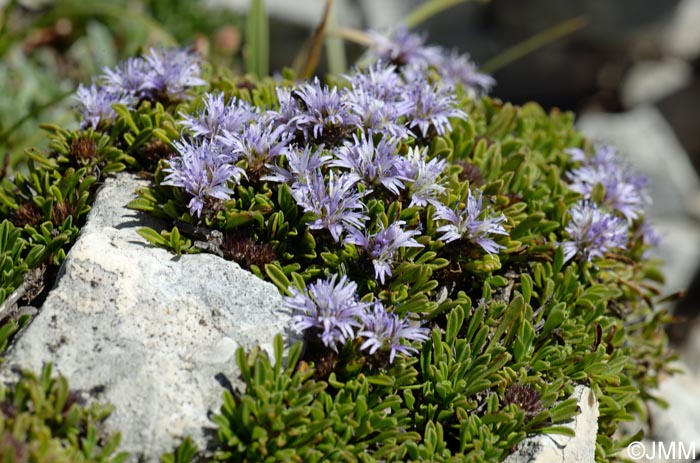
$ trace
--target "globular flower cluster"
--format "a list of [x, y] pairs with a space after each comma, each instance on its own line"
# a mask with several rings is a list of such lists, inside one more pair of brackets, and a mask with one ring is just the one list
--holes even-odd
[[569, 211], [571, 219], [565, 230], [571, 239], [562, 244], [564, 251], [564, 262], [568, 261], [578, 254], [585, 260], [591, 261], [595, 258], [601, 258], [607, 252], [619, 249], [624, 249], [628, 240], [628, 225], [625, 220], [601, 209], [595, 203], [588, 201], [579, 201]]
[[365, 303], [359, 301], [357, 295], [357, 285], [345, 276], [332, 275], [324, 280], [318, 280], [301, 291], [293, 286], [289, 288], [291, 296], [285, 297], [285, 305], [293, 311], [293, 328], [301, 333], [310, 330], [315, 333], [325, 346], [337, 351], [338, 346], [351, 339], [362, 339], [361, 350], [368, 349], [370, 356], [379, 350], [389, 352], [389, 361], [393, 362], [397, 353], [408, 355], [417, 352], [416, 348], [406, 344], [406, 341], [424, 341], [428, 338], [429, 330], [391, 312], [381, 302]]
[[89, 127], [96, 129], [114, 121], [116, 114], [112, 108], [112, 104], [119, 103], [132, 109], [140, 100], [177, 101], [186, 97], [189, 89], [206, 84], [201, 78], [201, 62], [197, 55], [186, 50], [174, 49], [151, 49], [148, 54], [140, 58], [131, 58], [114, 69], [105, 69], [90, 86], [80, 85], [76, 93], [77, 107], [82, 116], [81, 128]]
[[[630, 229], [635, 221], [642, 218], [646, 207], [651, 203], [648, 191], [649, 180], [644, 176], [636, 172], [632, 166], [621, 158], [615, 148], [608, 145], [600, 144], [595, 146], [593, 155], [589, 155], [579, 148], [572, 148], [567, 150], [573, 161], [580, 162], [580, 166], [567, 173], [570, 189], [582, 195], [583, 199], [569, 209], [571, 219], [565, 230], [571, 239], [562, 243], [566, 262], [578, 254], [582, 259], [590, 261], [616, 249], [623, 249], [628, 245]], [[658, 242], [658, 236], [645, 221], [639, 225], [645, 244], [655, 246]], [[593, 203], [595, 190], [601, 187], [605, 191], [600, 204]]]
[[440, 74], [442, 83], [449, 85], [459, 85], [472, 94], [488, 93], [496, 83], [492, 76], [478, 72], [476, 64], [472, 62], [468, 54], [460, 54], [454, 50], [446, 50], [441, 47], [425, 45], [425, 37], [410, 33], [405, 27], [399, 27], [388, 37], [376, 32], [369, 32], [375, 43], [371, 52], [376, 59], [389, 62], [398, 66], [406, 67], [408, 75], [423, 74], [424, 68], [432, 68]]
[[469, 190], [467, 200], [466, 207], [453, 209], [441, 204], [437, 204], [435, 218], [447, 221], [444, 225], [440, 226], [437, 230], [442, 233], [441, 239], [447, 243], [461, 239], [465, 239], [479, 245], [490, 255], [496, 253], [505, 246], [496, 243], [490, 235], [497, 234], [506, 235], [508, 234], [502, 224], [506, 219], [504, 215], [495, 215], [490, 213], [482, 208], [482, 196], [480, 192], [477, 197]]
[[649, 180], [644, 176], [639, 174], [619, 156], [615, 148], [607, 145], [597, 145], [593, 156], [588, 156], [581, 150], [576, 148], [568, 151], [574, 160], [583, 161], [581, 166], [568, 173], [569, 188], [579, 193], [586, 199], [590, 199], [596, 184], [604, 186], [605, 193], [603, 204], [620, 213], [630, 222], [642, 216], [645, 208], [650, 202], [648, 191]]
[[366, 252], [372, 260], [375, 271], [375, 277], [379, 279], [382, 284], [384, 284], [386, 276], [392, 276], [392, 263], [397, 250], [403, 247], [423, 247], [413, 237], [421, 234], [419, 230], [403, 230], [402, 227], [405, 223], [402, 221], [398, 221], [385, 228], [382, 226], [379, 232], [371, 234], [366, 231], [361, 231], [357, 229], [352, 229], [345, 240], [346, 243], [350, 243], [358, 246]]

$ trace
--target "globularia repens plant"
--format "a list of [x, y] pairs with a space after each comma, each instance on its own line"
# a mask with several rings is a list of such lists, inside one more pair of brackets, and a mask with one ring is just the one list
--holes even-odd
[[[15, 270], [60, 263], [102, 175], [126, 168], [152, 173], [153, 186], [139, 190], [130, 207], [170, 220], [171, 231], [139, 230], [150, 241], [179, 253], [211, 251], [274, 283], [284, 295], [285, 307], [304, 342], [293, 345], [282, 363], [282, 338], [277, 338], [275, 360], [256, 350], [237, 355], [246, 390], [224, 394], [224, 406], [215, 418], [219, 440], [213, 460], [234, 462], [283, 461], [497, 461], [507, 456], [524, 437], [536, 433], [571, 433], [561, 425], [579, 413], [575, 400], [568, 398], [576, 384], [590, 385], [600, 403], [597, 460], [613, 461], [626, 440], [617, 423], [641, 417], [669, 358], [662, 326], [667, 316], [657, 308], [659, 272], [645, 254], [656, 238], [645, 221], [646, 183], [610, 146], [593, 145], [573, 128], [573, 115], [543, 111], [536, 103], [516, 107], [485, 95], [495, 83], [464, 56], [424, 45], [421, 38], [400, 29], [388, 38], [377, 34], [365, 60], [347, 75], [297, 82], [292, 74], [259, 80], [206, 70], [195, 55], [181, 50], [154, 50], [106, 72], [76, 93], [83, 124], [78, 132], [47, 126], [53, 140], [49, 157], [30, 152], [29, 173], [3, 185], [3, 256], [15, 264], [3, 273], [3, 290], [10, 291], [22, 282]], [[167, 461], [187, 461], [194, 453], [189, 442]]]

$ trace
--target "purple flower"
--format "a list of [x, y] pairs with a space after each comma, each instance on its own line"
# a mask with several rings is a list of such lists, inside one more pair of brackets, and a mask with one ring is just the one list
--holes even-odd
[[625, 248], [628, 240], [628, 225], [623, 219], [602, 210], [594, 203], [589, 201], [580, 201], [569, 209], [571, 219], [565, 229], [570, 239], [562, 243], [565, 263], [578, 254], [584, 259], [590, 261], [594, 258], [600, 258], [607, 252], [614, 249]]
[[643, 221], [639, 231], [641, 235], [644, 244], [653, 247], [658, 247], [662, 241], [662, 237], [658, 232], [652, 225], [652, 224], [645, 220]]
[[360, 199], [370, 191], [357, 192], [355, 188], [357, 180], [346, 174], [335, 177], [333, 170], [329, 174], [327, 183], [322, 174], [316, 170], [310, 177], [309, 185], [292, 186], [292, 192], [298, 205], [303, 208], [305, 212], [311, 212], [318, 216], [316, 220], [307, 226], [311, 229], [328, 229], [336, 242], [340, 241], [341, 234], [346, 227], [362, 228], [364, 221], [368, 219], [363, 213], [365, 206]]
[[355, 178], [363, 181], [369, 186], [376, 186], [380, 184], [397, 196], [404, 187], [403, 181], [409, 179], [400, 175], [396, 167], [396, 160], [399, 141], [394, 138], [383, 136], [375, 148], [371, 133], [359, 139], [355, 134], [352, 142], [345, 142], [343, 146], [335, 151], [336, 159], [329, 164], [332, 166], [350, 169], [351, 175]]
[[632, 167], [621, 159], [614, 148], [606, 145], [597, 145], [593, 156], [589, 157], [580, 149], [568, 149], [574, 160], [584, 161], [582, 166], [568, 173], [567, 177], [570, 181], [569, 188], [580, 194], [586, 199], [591, 199], [594, 188], [597, 184], [601, 184], [605, 190], [603, 204], [621, 213], [630, 222], [642, 216], [645, 208], [650, 202], [648, 191], [648, 179], [642, 175], [637, 174]]
[[406, 247], [423, 247], [413, 237], [420, 234], [420, 230], [412, 230], [406, 231], [401, 228], [406, 223], [402, 221], [393, 222], [387, 229], [381, 226], [381, 230], [374, 234], [369, 234], [353, 228], [348, 229], [348, 235], [345, 240], [345, 243], [350, 243], [359, 246], [364, 249], [372, 260], [375, 271], [375, 276], [383, 285], [386, 276], [392, 276], [392, 265], [395, 255], [399, 248]]
[[447, 130], [451, 130], [450, 118], [467, 119], [466, 113], [456, 107], [456, 100], [451, 88], [435, 84], [431, 84], [424, 80], [419, 79], [411, 82], [407, 89], [410, 100], [414, 102], [412, 110], [407, 114], [408, 126], [424, 138], [432, 138], [431, 128], [438, 135], [443, 135]]
[[388, 101], [375, 96], [371, 92], [361, 88], [355, 88], [345, 93], [346, 104], [352, 114], [358, 117], [358, 126], [362, 128], [365, 132], [384, 133], [397, 138], [406, 138], [410, 136], [410, 132], [403, 122], [403, 118], [411, 111], [414, 105], [411, 101], [406, 100]]
[[359, 124], [359, 118], [349, 112], [337, 87], [322, 86], [317, 78], [311, 83], [306, 83], [291, 92], [291, 97], [297, 99], [299, 110], [296, 116], [292, 117], [288, 124], [295, 127], [303, 132], [306, 140], [314, 140], [332, 143], [339, 141], [353, 128]]
[[489, 75], [478, 72], [475, 63], [470, 60], [469, 55], [459, 53], [454, 50], [448, 54], [443, 54], [440, 61], [437, 65], [437, 69], [441, 76], [443, 83], [452, 86], [461, 85], [472, 94], [478, 95], [489, 92], [496, 82], [494, 78]]
[[386, 64], [382, 61], [378, 61], [372, 65], [362, 69], [356, 69], [355, 74], [343, 76], [351, 83], [352, 88], [377, 99], [387, 102], [395, 102], [403, 100], [405, 96], [402, 90], [405, 84], [400, 76], [397, 72], [396, 66]]
[[292, 96], [292, 89], [277, 86], [276, 91], [277, 99], [280, 107], [276, 110], [269, 110], [264, 113], [262, 119], [263, 123], [270, 123], [282, 128], [291, 135], [294, 135], [297, 129], [296, 125], [291, 121], [301, 111], [298, 99]]
[[102, 76], [100, 78], [100, 82], [111, 91], [116, 92], [126, 92], [139, 98], [147, 79], [148, 67], [147, 62], [142, 58], [129, 58], [114, 69], [104, 68]]
[[416, 147], [410, 147], [406, 155], [397, 158], [397, 170], [400, 176], [408, 179], [407, 186], [411, 200], [409, 207], [418, 206], [423, 207], [429, 203], [436, 204], [439, 196], [444, 193], [445, 189], [439, 182], [438, 178], [442, 173], [447, 165], [447, 161], [443, 159], [434, 158], [426, 162], [426, 157], [427, 147], [420, 148]]
[[205, 137], [212, 139], [218, 135], [225, 131], [230, 134], [235, 134], [240, 132], [256, 115], [256, 110], [253, 106], [246, 102], [235, 98], [226, 105], [223, 93], [218, 92], [216, 93], [207, 93], [204, 97], [204, 108], [195, 115], [180, 113], [183, 117], [182, 125], [191, 132], [195, 138]]
[[[470, 190], [468, 194], [466, 208], [454, 210], [441, 204], [436, 204], [436, 211], [433, 218], [449, 222], [441, 226], [436, 230], [444, 234], [440, 238], [447, 243], [460, 239], [465, 239], [480, 245], [490, 256], [505, 247], [498, 244], [488, 235], [496, 234], [507, 235], [508, 233], [501, 224], [506, 220], [504, 215], [497, 216], [490, 214], [485, 214], [482, 208], [482, 195], [480, 191], [478, 196], [474, 196]], [[483, 215], [487, 215], [483, 219], [479, 219]]]
[[223, 200], [229, 200], [233, 192], [227, 185], [229, 181], [239, 181], [241, 176], [245, 175], [244, 171], [230, 162], [230, 157], [222, 153], [219, 145], [204, 140], [191, 143], [181, 141], [172, 143], [180, 154], [169, 161], [169, 166], [163, 170], [168, 174], [162, 184], [184, 188], [192, 197], [188, 205], [190, 213], [199, 217], [208, 197]]
[[246, 126], [241, 133], [232, 133], [224, 128], [223, 134], [218, 139], [223, 145], [231, 150], [232, 154], [235, 159], [245, 159], [249, 169], [258, 170], [272, 162], [285, 150], [289, 140], [289, 135], [280, 127], [275, 129], [270, 123], [264, 126], [259, 123], [251, 123]]
[[362, 350], [369, 349], [369, 355], [373, 354], [379, 350], [390, 351], [389, 362], [393, 363], [396, 353], [409, 355], [419, 352], [416, 348], [402, 343], [402, 341], [416, 341], [423, 342], [429, 338], [429, 329], [414, 325], [407, 319], [400, 319], [395, 313], [389, 313], [381, 302], [375, 302], [371, 311], [366, 311], [362, 318], [363, 328], [357, 335], [366, 338], [360, 348]]
[[77, 101], [77, 109], [82, 114], [81, 129], [88, 127], [96, 129], [101, 125], [111, 123], [116, 119], [117, 115], [111, 106], [117, 103], [123, 104], [130, 108], [136, 103], [136, 99], [131, 95], [125, 92], [117, 92], [111, 91], [104, 87], [93, 84], [87, 87], [81, 84], [78, 88], [75, 97]]
[[170, 100], [178, 100], [184, 97], [188, 89], [207, 84], [201, 77], [201, 67], [199, 57], [187, 51], [178, 49], [151, 49], [148, 55], [144, 57], [148, 66], [147, 75], [141, 89], [148, 97], [156, 99], [163, 98]]
[[388, 66], [380, 61], [365, 69], [356, 71], [354, 75], [345, 77], [351, 82], [352, 88], [345, 92], [345, 100], [349, 110], [359, 118], [359, 126], [365, 130], [375, 133], [385, 133], [398, 138], [407, 138], [410, 134], [405, 124], [405, 116], [413, 109], [414, 104], [409, 98], [405, 89], [406, 85], [400, 75], [396, 73], [396, 67], [392, 65]]
[[[327, 154], [323, 154], [323, 145], [316, 149], [312, 149], [308, 144], [303, 149], [287, 146], [283, 152], [281, 158], [286, 159], [288, 165], [288, 169], [272, 164], [266, 165], [273, 174], [262, 177], [261, 180], [275, 181], [281, 183], [288, 183], [298, 192], [309, 185], [311, 180], [312, 176], [331, 160], [331, 156]], [[307, 193], [303, 193], [300, 197], [305, 197]]]
[[650, 252], [652, 248], [657, 248], [661, 244], [662, 238], [656, 229], [646, 220], [644, 220], [641, 225], [636, 232], [638, 237], [641, 237], [643, 244], [648, 247], [643, 253], [642, 258], [647, 260], [650, 256]]
[[356, 294], [357, 284], [342, 276], [336, 285], [337, 275], [333, 275], [324, 281], [320, 279], [308, 286], [303, 292], [294, 287], [289, 288], [292, 295], [284, 298], [285, 305], [294, 311], [292, 318], [294, 329], [300, 333], [309, 329], [319, 330], [318, 335], [324, 345], [337, 351], [337, 346], [354, 337], [354, 328], [361, 326], [359, 320], [362, 315], [366, 304], [359, 302]]
[[374, 31], [370, 31], [369, 34], [375, 42], [370, 49], [370, 55], [377, 59], [400, 66], [409, 64], [421, 66], [430, 66], [440, 61], [441, 57], [441, 51], [439, 47], [433, 46], [425, 46], [425, 37], [415, 34], [409, 32], [405, 26], [399, 26], [389, 37]]

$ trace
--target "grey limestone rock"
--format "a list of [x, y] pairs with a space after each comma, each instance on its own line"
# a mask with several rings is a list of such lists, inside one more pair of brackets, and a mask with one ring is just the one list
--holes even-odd
[[598, 425], [597, 421], [599, 414], [598, 403], [591, 389], [586, 386], [578, 385], [575, 389], [572, 397], [577, 399], [580, 412], [573, 420], [563, 425], [574, 430], [576, 436], [572, 437], [560, 435], [537, 435], [527, 438], [518, 445], [516, 451], [505, 459], [503, 463], [593, 463], [595, 459], [595, 450]]
[[234, 263], [209, 254], [175, 256], [166, 250], [153, 247], [135, 232], [140, 225], [158, 226], [158, 222], [124, 206], [135, 197], [134, 190], [145, 183], [126, 173], [106, 180], [77, 242], [69, 252], [56, 285], [48, 296], [39, 313], [9, 352], [3, 368], [4, 380], [12, 380], [11, 366], [38, 371], [44, 362], [52, 362], [56, 371], [67, 377], [72, 388], [87, 391], [103, 391], [94, 398], [115, 405], [115, 411], [106, 423], [108, 430], [122, 431], [122, 449], [131, 452], [134, 460], [156, 462], [164, 451], [171, 451], [184, 435], [191, 435], [202, 449], [206, 428], [214, 428], [207, 414], [218, 411], [225, 385], [240, 386], [235, 358], [236, 348], [260, 345], [270, 351], [275, 334], [283, 332], [290, 317], [281, 308], [281, 297], [274, 286], [260, 280]]

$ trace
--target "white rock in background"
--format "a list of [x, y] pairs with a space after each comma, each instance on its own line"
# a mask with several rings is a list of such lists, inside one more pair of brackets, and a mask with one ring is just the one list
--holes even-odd
[[637, 458], [638, 461], [660, 463], [668, 461], [689, 462], [695, 461], [695, 456], [700, 450], [700, 377], [680, 361], [673, 366], [685, 371], [660, 381], [660, 387], [655, 393], [668, 402], [669, 407], [663, 408], [653, 403], [650, 404], [650, 421], [654, 427], [646, 435], [642, 442], [644, 451], [643, 455], [647, 458]]
[[664, 36], [665, 48], [673, 54], [679, 57], [692, 60], [700, 56], [700, 29], [697, 24], [700, 24], [700, 0], [682, 0], [676, 9], [674, 16], [668, 25]]
[[[700, 216], [700, 182], [690, 161], [671, 128], [656, 108], [649, 106], [639, 106], [625, 113], [617, 114], [588, 113], [581, 115], [577, 125], [591, 140], [613, 145], [643, 173], [650, 178], [653, 203], [648, 218], [653, 226], [658, 229], [662, 237], [662, 244], [655, 254], [665, 261], [662, 270], [667, 277], [665, 291], [669, 293], [687, 288], [700, 259], [700, 228], [697, 221]], [[682, 239], [683, 246], [679, 248], [677, 239]]]
[[206, 254], [177, 257], [165, 250], [154, 248], [136, 233], [136, 228], [145, 224], [153, 225], [154, 221], [124, 207], [134, 196], [134, 189], [145, 182], [126, 173], [106, 180], [79, 238], [69, 253], [56, 286], [50, 293], [39, 313], [9, 352], [3, 367], [5, 379], [11, 379], [10, 366], [39, 370], [44, 362], [53, 362], [55, 371], [67, 376], [72, 389], [103, 391], [95, 396], [99, 401], [115, 404], [116, 410], [106, 423], [107, 429], [122, 432], [122, 450], [132, 452], [132, 461], [157, 462], [163, 452], [172, 450], [185, 435], [192, 435], [200, 446], [204, 447], [204, 429], [213, 427], [206, 414], [219, 411], [224, 386], [220, 383], [223, 377], [236, 387], [240, 385], [234, 355], [238, 346], [248, 348], [259, 344], [271, 351], [272, 338], [284, 329], [290, 317], [281, 310], [281, 298], [275, 286], [260, 280], [234, 263]]
[[693, 71], [691, 66], [686, 62], [677, 58], [668, 57], [658, 61], [639, 61], [626, 74], [622, 87], [622, 101], [625, 107], [629, 108], [646, 103], [654, 103], [686, 86], [691, 82]]
[[572, 437], [557, 435], [537, 435], [527, 438], [518, 445], [516, 451], [505, 459], [503, 463], [593, 463], [595, 459], [596, 440], [598, 427], [597, 421], [599, 414], [598, 403], [592, 391], [586, 386], [578, 385], [574, 391], [573, 398], [577, 398], [580, 412], [572, 421], [562, 425], [573, 429], [576, 435]]

